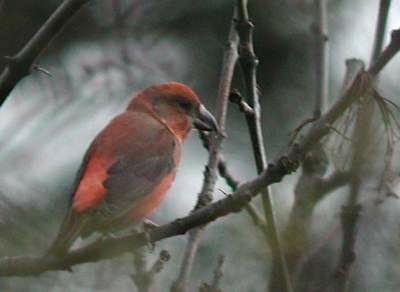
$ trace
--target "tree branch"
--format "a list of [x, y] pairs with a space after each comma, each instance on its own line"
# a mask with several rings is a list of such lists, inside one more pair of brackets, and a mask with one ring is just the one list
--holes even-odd
[[[230, 170], [224, 157], [222, 154], [220, 154], [218, 168], [219, 173], [221, 177], [225, 180], [226, 184], [230, 187], [232, 191], [235, 191], [240, 184], [240, 182], [233, 174]], [[261, 227], [261, 231], [265, 231], [265, 226], [266, 222], [262, 214], [261, 215], [256, 206], [250, 202], [245, 208], [252, 220], [255, 225]], [[209, 151], [209, 143], [210, 143], [208, 134], [204, 132], [198, 132], [203, 145]]]
[[391, 4], [391, 0], [380, 0], [379, 11], [376, 27], [374, 43], [370, 63], [373, 63], [378, 57], [382, 50], [383, 46], [386, 27], [390, 4]]
[[315, 92], [314, 115], [315, 118], [319, 118], [325, 109], [328, 96], [328, 90], [329, 70], [328, 66], [329, 62], [328, 49], [329, 49], [328, 40], [327, 0], [314, 0], [314, 21], [311, 26], [311, 30], [314, 35], [314, 49], [315, 71], [315, 77], [316, 83]]
[[[219, 127], [219, 133], [210, 137], [209, 158], [204, 173], [204, 179], [202, 189], [200, 193], [194, 211], [211, 203], [216, 183], [220, 152], [224, 136], [227, 111], [229, 95], [237, 57], [237, 50], [238, 38], [234, 30], [232, 21], [228, 39], [228, 44], [225, 51], [220, 80], [216, 108], [216, 117]], [[187, 284], [189, 276], [191, 272], [203, 229], [198, 228], [190, 232], [181, 267], [178, 277], [170, 289], [175, 292], [182, 292], [187, 291]]]
[[162, 271], [166, 262], [168, 262], [170, 258], [170, 255], [168, 251], [164, 250], [161, 251], [158, 258], [148, 270], [147, 267], [147, 263], [144, 252], [143, 248], [134, 250], [134, 259], [135, 273], [131, 277], [139, 291], [142, 292], [154, 292], [154, 282], [156, 274]]
[[223, 255], [221, 253], [218, 257], [216, 266], [213, 273], [213, 279], [211, 283], [212, 284], [204, 283], [202, 284], [199, 290], [201, 292], [222, 292], [222, 291], [219, 286], [224, 274], [223, 272], [224, 270], [224, 263], [225, 259]]
[[400, 48], [400, 29], [396, 29], [391, 32], [391, 40], [389, 44], [383, 51], [377, 59], [370, 67], [371, 68], [367, 71], [373, 76], [374, 76], [378, 74], [383, 68], [393, 57], [399, 50]]
[[7, 64], [0, 76], [0, 106], [3, 104], [7, 97], [19, 81], [26, 76], [30, 74], [31, 70], [31, 67], [36, 59], [72, 17], [88, 0], [65, 0], [56, 10], [22, 49], [22, 50], [12, 57], [6, 57], [7, 61]]
[[[245, 82], [245, 86], [247, 90], [248, 103], [253, 110], [253, 115], [245, 114], [246, 120], [250, 134], [257, 171], [260, 173], [267, 167], [267, 161], [263, 138], [261, 123], [261, 116], [257, 83], [256, 69], [258, 64], [258, 60], [255, 54], [253, 44], [253, 32], [254, 26], [250, 21], [247, 6], [247, 0], [238, 0], [238, 18], [236, 28], [240, 39], [239, 48], [239, 61], [242, 69]], [[271, 192], [269, 188], [265, 188], [261, 193], [266, 221], [268, 222], [265, 233], [273, 254], [274, 260], [278, 267], [277, 274], [270, 279], [271, 288], [276, 283], [279, 285], [269, 290], [288, 292], [292, 290], [291, 287], [286, 264], [283, 253], [273, 207], [273, 201], [271, 196]]]

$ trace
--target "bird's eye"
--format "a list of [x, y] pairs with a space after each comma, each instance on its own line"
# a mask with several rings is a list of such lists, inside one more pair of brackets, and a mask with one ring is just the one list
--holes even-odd
[[190, 112], [192, 109], [192, 103], [188, 101], [184, 100], [178, 100], [178, 106], [182, 109], [187, 112]]

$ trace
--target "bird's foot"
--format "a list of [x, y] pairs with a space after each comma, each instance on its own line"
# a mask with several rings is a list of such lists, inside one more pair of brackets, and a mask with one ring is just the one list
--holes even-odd
[[143, 228], [145, 232], [149, 232], [160, 226], [160, 225], [154, 222], [149, 219], [144, 219], [143, 222]]
[[144, 219], [143, 222], [143, 231], [145, 234], [147, 239], [148, 245], [148, 246], [152, 252], [155, 248], [155, 243], [151, 240], [151, 236], [150, 233], [155, 229], [160, 226], [156, 223], [148, 219]]
[[100, 240], [105, 241], [103, 240], [114, 239], [118, 237], [114, 234], [115, 233], [110, 232], [105, 232], [107, 233], [102, 233], [101, 237], [100, 235]]

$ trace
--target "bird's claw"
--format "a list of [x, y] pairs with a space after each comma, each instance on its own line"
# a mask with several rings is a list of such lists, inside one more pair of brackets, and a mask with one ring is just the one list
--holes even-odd
[[143, 231], [145, 234], [147, 240], [147, 244], [150, 250], [153, 251], [154, 251], [155, 247], [155, 243], [151, 240], [150, 232], [151, 232], [159, 226], [158, 224], [148, 219], [144, 219], [143, 222]]
[[160, 225], [148, 219], [144, 219], [143, 222], [143, 228], [145, 232], [149, 232], [155, 229], [156, 227], [157, 229]]
[[114, 239], [118, 237], [113, 233], [111, 232], [106, 232], [108, 233], [104, 233], [100, 236], [100, 240], [105, 241], [103, 240]]

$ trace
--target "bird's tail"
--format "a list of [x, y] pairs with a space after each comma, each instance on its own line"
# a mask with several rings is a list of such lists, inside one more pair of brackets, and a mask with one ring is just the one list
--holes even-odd
[[68, 251], [75, 241], [80, 235], [82, 228], [84, 225], [81, 219], [71, 209], [67, 215], [63, 222], [59, 231], [55, 239], [52, 243], [47, 251], [46, 250], [45, 256], [52, 256], [61, 257], [65, 256]]

